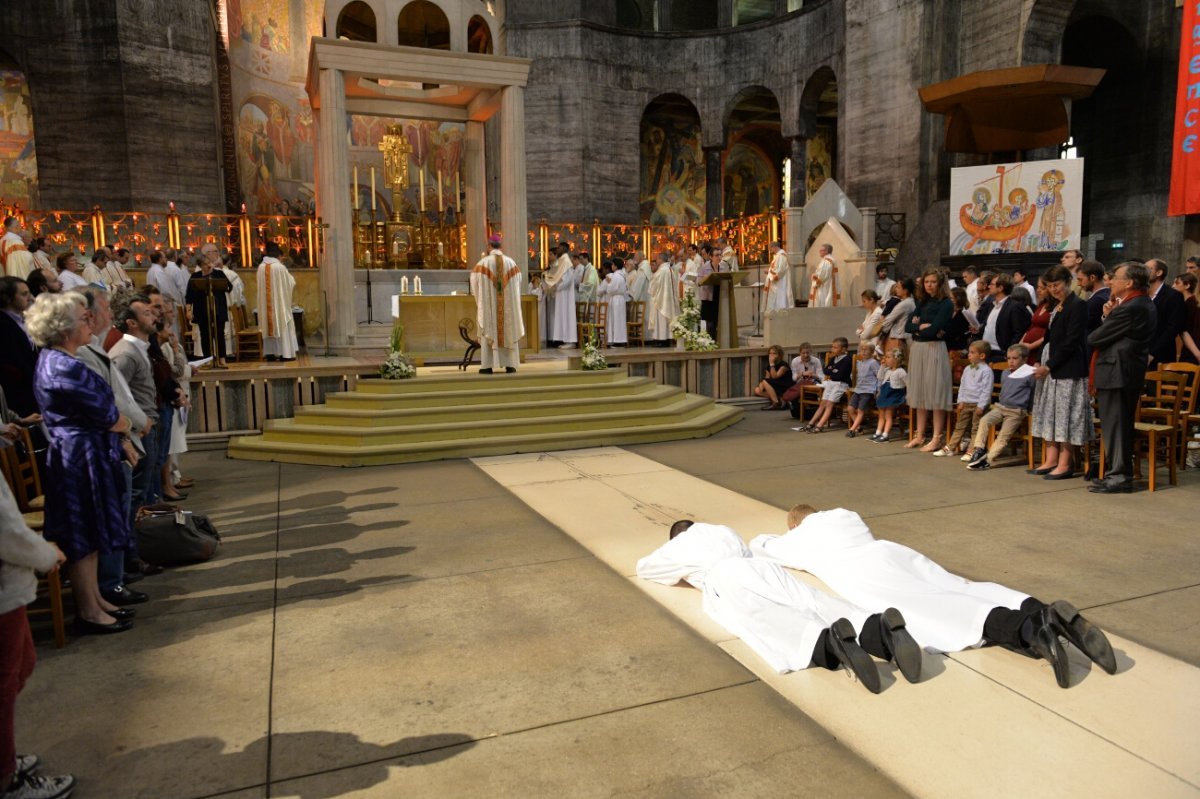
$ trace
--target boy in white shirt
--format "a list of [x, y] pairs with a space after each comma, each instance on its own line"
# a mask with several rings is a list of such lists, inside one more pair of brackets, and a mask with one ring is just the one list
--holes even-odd
[[[987, 362], [992, 347], [985, 341], [981, 340], [971, 343], [968, 349], [968, 365], [964, 368], [960, 382], [956, 412], [955, 428], [945, 447], [933, 454], [938, 457], [958, 455], [960, 448], [966, 449], [973, 440], [981, 419], [991, 401], [994, 379], [992, 371]], [[968, 453], [961, 459], [968, 463], [971, 458]]]

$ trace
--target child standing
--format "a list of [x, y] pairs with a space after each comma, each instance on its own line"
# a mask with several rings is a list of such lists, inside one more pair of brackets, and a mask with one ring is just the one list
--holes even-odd
[[[1030, 349], [1023, 344], [1015, 344], [1007, 349], [1008, 370], [1002, 375], [1000, 397], [981, 419], [975, 438], [968, 468], [972, 470], [984, 470], [990, 468], [1001, 454], [1031, 408], [1034, 389], [1034, 369], [1026, 363]], [[999, 425], [999, 431], [990, 450], [983, 449], [990, 431]]]
[[[991, 348], [986, 341], [980, 340], [970, 344], [967, 355], [969, 364], [964, 368], [960, 382], [956, 411], [956, 425], [945, 447], [933, 454], [939, 457], [958, 455], [960, 446], [968, 448], [975, 435], [981, 418], [989, 405], [993, 388], [993, 373], [987, 363]], [[972, 459], [968, 453], [961, 459], [967, 463]]]
[[853, 363], [848, 351], [848, 339], [839, 336], [831, 343], [830, 360], [825, 370], [825, 378], [822, 382], [822, 398], [808, 425], [801, 429], [811, 433], [822, 433], [828, 426], [833, 410], [843, 397], [849, 388]]
[[845, 436], [852, 438], [857, 435], [869, 407], [875, 397], [879, 383], [878, 377], [880, 365], [875, 356], [875, 346], [868, 341], [863, 341], [859, 347], [859, 357], [856, 375], [856, 384], [849, 402], [850, 428]]
[[879, 411], [876, 433], [868, 439], [879, 444], [889, 442], [896, 409], [906, 402], [907, 373], [903, 367], [903, 351], [895, 347], [885, 356], [878, 375], [879, 391], [876, 404]]

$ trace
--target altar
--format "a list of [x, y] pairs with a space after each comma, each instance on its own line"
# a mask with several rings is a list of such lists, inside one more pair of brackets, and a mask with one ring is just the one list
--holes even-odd
[[[459, 332], [459, 322], [465, 318], [475, 323], [477, 316], [475, 297], [468, 294], [432, 295], [410, 295], [399, 295], [399, 323], [404, 326], [403, 345], [406, 354], [427, 361], [447, 360], [458, 361], [467, 347]], [[540, 332], [538, 326], [538, 298], [532, 295], [522, 295], [521, 307], [525, 330], [520, 346], [522, 354], [539, 352]], [[392, 296], [387, 297], [387, 315], [391, 314]], [[473, 336], [478, 339], [478, 331], [473, 328]]]

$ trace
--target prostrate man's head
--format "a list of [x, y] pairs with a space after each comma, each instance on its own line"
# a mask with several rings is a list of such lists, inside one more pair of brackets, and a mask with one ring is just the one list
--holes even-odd
[[797, 527], [810, 515], [817, 512], [813, 506], [806, 504], [796, 504], [788, 511], [787, 521], [788, 529], [791, 530]]
[[689, 529], [695, 522], [691, 520], [677, 520], [671, 527], [669, 533], [669, 540], [673, 540], [675, 537]]

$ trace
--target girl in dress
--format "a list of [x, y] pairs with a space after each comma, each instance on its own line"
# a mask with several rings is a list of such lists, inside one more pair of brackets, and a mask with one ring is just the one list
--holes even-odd
[[770, 404], [763, 406], [762, 410], [778, 410], [785, 407], [780, 398], [794, 383], [793, 377], [782, 348], [778, 345], [770, 345], [768, 352], [768, 366], [765, 371], [764, 378], [754, 389], [754, 394], [768, 399]]
[[879, 414], [876, 433], [867, 439], [877, 443], [887, 443], [890, 439], [890, 435], [894, 420], [896, 409], [905, 403], [908, 376], [903, 366], [903, 351], [897, 348], [890, 350], [884, 358], [878, 375], [879, 391], [876, 403]]

